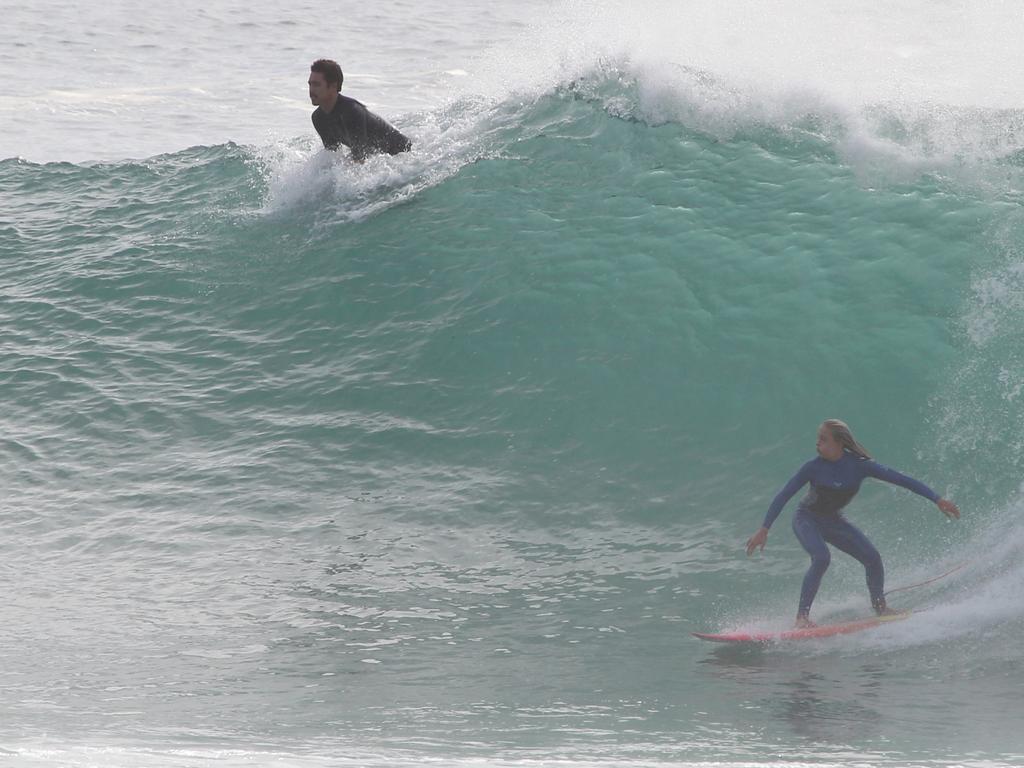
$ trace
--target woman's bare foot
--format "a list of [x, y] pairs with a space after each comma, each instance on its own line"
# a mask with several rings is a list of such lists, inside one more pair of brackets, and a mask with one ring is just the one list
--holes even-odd
[[812, 628], [818, 626], [806, 616], [798, 616], [795, 623], [795, 628], [800, 629]]
[[881, 617], [895, 615], [901, 613], [900, 611], [890, 608], [884, 599], [873, 601], [873, 607], [877, 615]]

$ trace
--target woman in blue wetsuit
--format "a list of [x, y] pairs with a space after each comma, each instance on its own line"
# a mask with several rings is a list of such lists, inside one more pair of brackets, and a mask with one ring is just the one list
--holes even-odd
[[845, 519], [840, 511], [855, 497], [865, 477], [873, 477], [908, 489], [932, 501], [951, 519], [958, 519], [961, 513], [955, 504], [941, 497], [920, 481], [878, 464], [854, 438], [848, 426], [843, 421], [828, 419], [819, 427], [817, 438], [817, 457], [805, 463], [773, 499], [762, 526], [748, 541], [746, 547], [748, 556], [758, 549], [764, 550], [770, 528], [786, 504], [799, 489], [809, 482], [810, 488], [799, 504], [793, 520], [793, 529], [798, 539], [811, 558], [811, 564], [803, 580], [796, 622], [797, 627], [814, 626], [809, 617], [810, 609], [831, 558], [827, 543], [852, 556], [864, 565], [872, 606], [879, 615], [889, 613], [884, 594], [884, 570], [880, 554], [863, 533]]

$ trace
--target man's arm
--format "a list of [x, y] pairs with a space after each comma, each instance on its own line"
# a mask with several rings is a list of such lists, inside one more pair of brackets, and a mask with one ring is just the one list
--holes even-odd
[[351, 155], [353, 160], [359, 163], [363, 163], [367, 157], [373, 153], [373, 147], [368, 134], [368, 116], [369, 112], [361, 103], [352, 101], [351, 108], [346, 111], [345, 120], [349, 132]]
[[337, 150], [340, 146], [348, 144], [345, 131], [347, 127], [338, 119], [336, 114], [327, 114], [321, 108], [312, 113], [313, 124], [323, 143], [325, 148], [329, 150]]
[[318, 109], [312, 113], [311, 118], [314, 128], [321, 139], [325, 148], [332, 149], [334, 148], [328, 146], [328, 140], [326, 136], [326, 127], [324, 124], [324, 118], [319, 109]]

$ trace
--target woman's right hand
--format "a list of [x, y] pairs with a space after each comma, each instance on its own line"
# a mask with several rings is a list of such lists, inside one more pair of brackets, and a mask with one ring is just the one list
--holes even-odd
[[959, 519], [960, 515], [960, 511], [956, 504], [944, 498], [940, 498], [936, 503], [940, 510], [950, 519]]
[[757, 548], [763, 551], [768, 537], [768, 529], [762, 526], [747, 542], [746, 548], [746, 552], [748, 556], [752, 555]]

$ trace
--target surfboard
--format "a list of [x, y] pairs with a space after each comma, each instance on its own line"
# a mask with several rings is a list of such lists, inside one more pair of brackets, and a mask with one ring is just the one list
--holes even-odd
[[[867, 630], [888, 622], [904, 620], [916, 611], [908, 610], [884, 616], [875, 616], [851, 621], [825, 624], [812, 627], [782, 631], [715, 633], [692, 632], [692, 636], [711, 642], [741, 644], [767, 644], [783, 642], [825, 638]], [[886, 596], [932, 584], [961, 570], [968, 565], [970, 561], [964, 561], [935, 576], [919, 582], [902, 586], [886, 591]]]
[[914, 611], [906, 611], [888, 615], [872, 617], [850, 621], [772, 632], [751, 632], [711, 633], [693, 632], [693, 636], [710, 642], [740, 644], [769, 644], [783, 642], [825, 638], [864, 631], [891, 622], [903, 620], [912, 615]]

